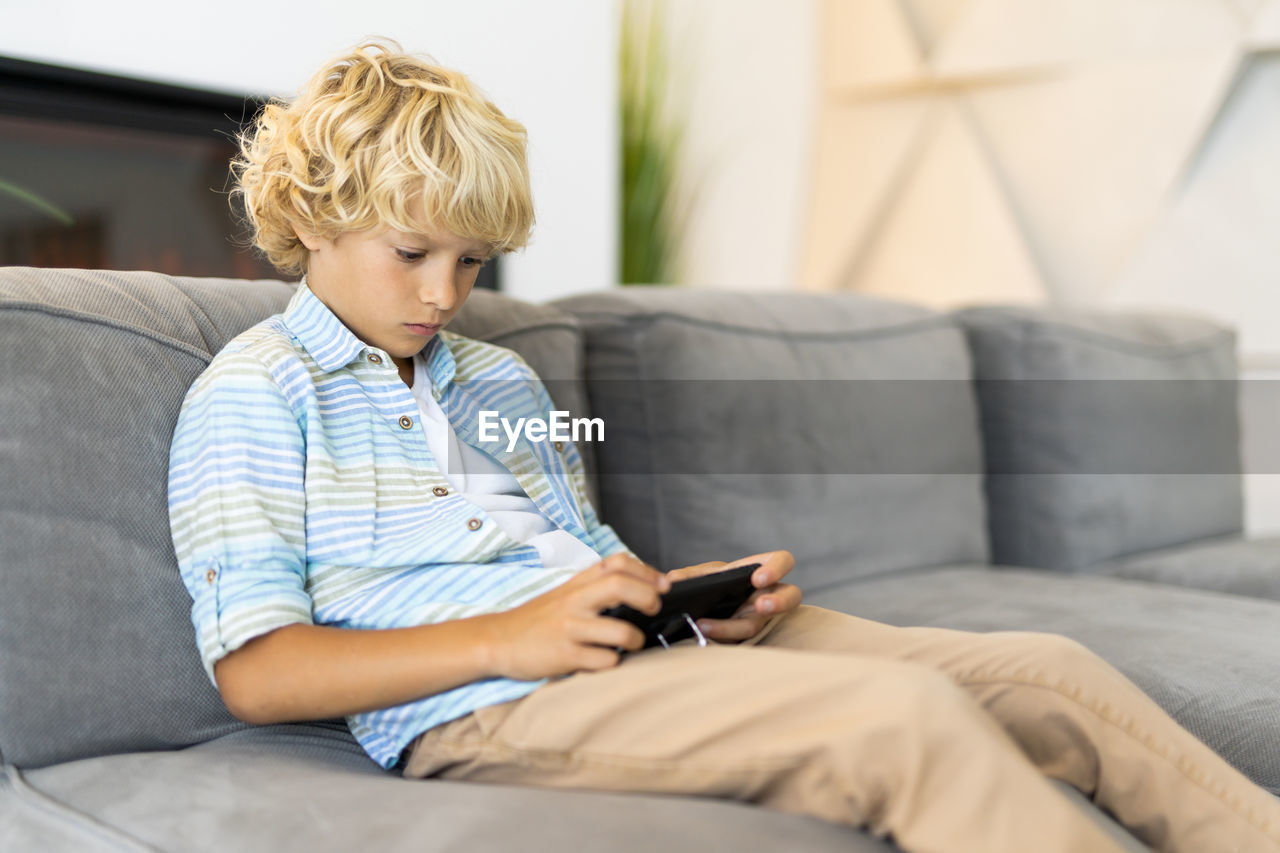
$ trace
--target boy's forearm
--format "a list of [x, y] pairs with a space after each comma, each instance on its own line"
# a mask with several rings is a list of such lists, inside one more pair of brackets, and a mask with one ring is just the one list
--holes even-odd
[[302, 624], [285, 626], [254, 640], [217, 662], [214, 672], [225, 703], [236, 717], [249, 723], [262, 724], [332, 718], [384, 708], [429, 696], [469, 683], [498, 675], [494, 661], [499, 628], [494, 614], [412, 628], [381, 630], [354, 630]]

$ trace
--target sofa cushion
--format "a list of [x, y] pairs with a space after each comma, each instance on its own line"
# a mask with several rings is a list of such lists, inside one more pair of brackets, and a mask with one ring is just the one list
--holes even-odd
[[177, 279], [157, 274], [10, 268], [0, 270], [0, 329], [6, 346], [0, 352], [0, 480], [7, 485], [0, 493], [0, 750], [8, 763], [33, 766], [119, 750], [165, 748], [204, 740], [238, 728], [201, 669], [190, 620], [191, 602], [178, 577], [168, 526], [166, 487], [169, 439], [185, 392], [216, 350], [242, 329], [283, 308], [292, 290], [281, 282]]
[[1129, 554], [1242, 530], [1243, 511], [1235, 338], [1230, 330], [1193, 316], [1126, 315], [1060, 309], [983, 307], [957, 312], [972, 349], [985, 452], [992, 561], [1072, 571]]
[[1110, 576], [1280, 600], [1280, 536], [1250, 539], [1237, 535], [1202, 540], [1191, 544], [1148, 552], [1094, 566], [1090, 571]]
[[954, 566], [900, 573], [890, 577], [857, 581], [805, 598], [809, 603], [892, 624], [934, 626], [976, 631], [1025, 630], [1060, 633], [1083, 643], [1129, 677], [1182, 725], [1257, 783], [1280, 796], [1280, 682], [1274, 677], [1280, 656], [1280, 602], [1108, 578], [1020, 569]]
[[[0, 353], [0, 473], [0, 621], [0, 752], [9, 763], [28, 767], [111, 752], [166, 748], [201, 742], [243, 727], [229, 715], [200, 665], [190, 618], [191, 601], [179, 579], [169, 532], [166, 493], [169, 441], [185, 391], [227, 340], [258, 321], [283, 309], [294, 289], [283, 282], [180, 278], [150, 273], [0, 268], [0, 330], [6, 345]], [[578, 374], [579, 342], [572, 318], [488, 294], [477, 294], [455, 321], [457, 326], [520, 350], [536, 368], [571, 381]]]
[[783, 547], [797, 555], [796, 581], [811, 590], [846, 578], [907, 567], [986, 558], [979, 436], [964, 338], [950, 320], [925, 309], [853, 295], [745, 294], [653, 288], [629, 288], [557, 301], [580, 318], [586, 332], [588, 392], [592, 414], [605, 422], [605, 441], [596, 444], [603, 516], [638, 555], [662, 569]]
[[[513, 349], [523, 357], [545, 382], [577, 381], [576, 391], [582, 395], [582, 333], [579, 322], [572, 314], [548, 305], [532, 305], [492, 291], [478, 289], [473, 291], [465, 304], [448, 326], [451, 331]], [[573, 401], [557, 399], [557, 404], [568, 406]]]
[[[704, 798], [541, 789], [436, 780], [407, 780], [379, 771], [344, 734], [309, 726], [274, 726], [242, 732], [181, 752], [119, 755], [78, 761], [0, 779], [0, 850], [38, 848], [46, 852], [135, 849], [269, 851], [286, 849], [419, 851], [524, 851], [605, 850], [625, 853], [658, 850], [686, 853], [715, 850], [896, 852], [898, 846], [850, 828], [737, 803]], [[1055, 781], [1060, 790], [1127, 852], [1147, 849], [1074, 789]]]
[[[218, 851], [339, 850], [420, 851], [532, 851], [598, 850], [621, 851], [787, 850], [792, 851], [892, 851], [898, 848], [858, 831], [811, 819], [708, 798], [560, 791], [435, 780], [407, 780], [381, 771], [348, 740], [313, 727], [268, 727], [242, 732], [184, 751], [108, 756], [23, 773], [21, 783], [65, 806], [60, 813], [39, 815], [9, 803], [16, 816], [8, 830], [0, 826], [0, 847], [5, 847], [5, 831], [19, 832], [23, 822], [43, 822], [41, 851], [135, 848], [109, 842], [108, 832], [160, 850]], [[7, 806], [0, 783], [0, 817]]]

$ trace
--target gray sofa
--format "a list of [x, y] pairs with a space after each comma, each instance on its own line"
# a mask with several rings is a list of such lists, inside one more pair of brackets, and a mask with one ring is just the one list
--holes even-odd
[[[606, 441], [585, 447], [602, 514], [640, 555], [661, 568], [781, 547], [794, 551], [807, 602], [893, 623], [1060, 632], [1080, 640], [1122, 669], [1181, 722], [1262, 786], [1280, 792], [1280, 548], [1243, 539], [1233, 334], [1196, 318], [1098, 315], [989, 307], [948, 314], [857, 296], [627, 289], [535, 306], [477, 291], [452, 328], [520, 351], [546, 379], [558, 406], [605, 419]], [[250, 728], [231, 717], [202, 671], [168, 533], [165, 490], [168, 441], [184, 391], [228, 338], [283, 307], [292, 289], [283, 282], [175, 278], [157, 274], [0, 268], [0, 759], [0, 850], [565, 850], [891, 850], [894, 846], [858, 831], [732, 803], [670, 797], [546, 791], [401, 779], [368, 761], [340, 721]], [[1107, 816], [1076, 794], [1080, 807], [1140, 850]]]

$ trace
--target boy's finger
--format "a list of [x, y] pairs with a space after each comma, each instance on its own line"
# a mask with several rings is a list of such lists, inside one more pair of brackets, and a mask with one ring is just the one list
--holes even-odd
[[587, 571], [595, 571], [599, 576], [613, 573], [626, 574], [658, 587], [660, 591], [665, 592], [670, 587], [670, 581], [663, 573], [635, 558], [628, 555], [618, 554], [606, 558]]
[[601, 576], [596, 583], [590, 585], [588, 605], [594, 613], [621, 604], [650, 615], [656, 614], [661, 608], [660, 593], [647, 579], [639, 578], [628, 573], [618, 572]]
[[791, 571], [795, 564], [793, 555], [789, 551], [781, 550], [752, 555], [734, 562], [739, 565], [743, 565], [758, 561], [762, 565], [752, 575], [752, 584], [758, 588], [767, 587], [777, 583]]
[[673, 581], [702, 576], [708, 574], [716, 573], [725, 569], [729, 565], [722, 561], [712, 561], [674, 569], [665, 574]]
[[697, 623], [699, 628], [708, 638], [723, 642], [731, 642], [749, 639], [760, 632], [769, 617], [756, 614], [750, 614], [725, 620], [711, 619], [700, 619]]
[[801, 604], [802, 594], [800, 588], [789, 584], [780, 584], [775, 587], [757, 591], [747, 603], [751, 612], [761, 613], [770, 616], [793, 610]]
[[585, 624], [582, 635], [578, 639], [581, 643], [633, 651], [640, 650], [644, 645], [645, 637], [643, 632], [635, 626], [622, 620], [602, 616]]
[[800, 588], [787, 584], [783, 584], [768, 590], [766, 595], [764, 590], [757, 591], [732, 618], [724, 620], [702, 619], [698, 622], [700, 630], [713, 639], [725, 641], [735, 641], [748, 639], [760, 631], [769, 619], [776, 615], [793, 610], [801, 603], [802, 596]]

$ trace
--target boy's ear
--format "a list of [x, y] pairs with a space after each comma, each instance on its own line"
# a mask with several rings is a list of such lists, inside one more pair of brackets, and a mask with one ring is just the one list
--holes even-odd
[[299, 240], [309, 251], [314, 252], [319, 250], [324, 242], [326, 242], [323, 238], [316, 234], [306, 231], [295, 223], [291, 223], [291, 227]]

